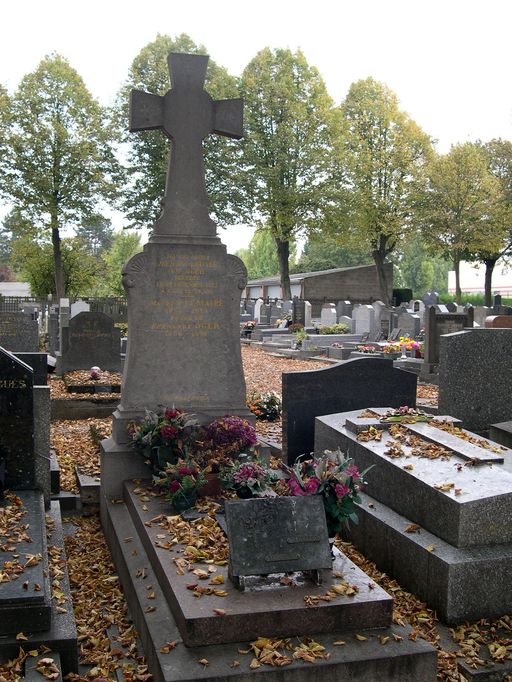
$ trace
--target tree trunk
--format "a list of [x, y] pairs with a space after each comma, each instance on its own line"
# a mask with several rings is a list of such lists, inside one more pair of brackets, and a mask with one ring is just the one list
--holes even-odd
[[388, 292], [387, 280], [384, 268], [385, 260], [385, 250], [382, 248], [372, 250], [372, 256], [374, 260], [376, 268], [379, 286], [380, 296], [383, 303], [387, 306], [391, 306], [391, 301]]
[[57, 214], [51, 216], [52, 239], [54, 262], [54, 267], [55, 287], [57, 303], [61, 300], [60, 299], [65, 297], [65, 287], [64, 274], [62, 265], [61, 242], [58, 225]]
[[289, 272], [289, 241], [283, 241], [277, 238], [275, 238], [277, 249], [282, 295], [283, 300], [288, 300], [292, 299]]
[[455, 298], [457, 303], [460, 305], [461, 299], [460, 274], [460, 259], [457, 255], [453, 260], [454, 265], [455, 277]]
[[485, 299], [484, 301], [484, 305], [490, 307], [492, 306], [492, 277], [497, 258], [488, 258], [484, 259], [485, 266], [484, 295]]

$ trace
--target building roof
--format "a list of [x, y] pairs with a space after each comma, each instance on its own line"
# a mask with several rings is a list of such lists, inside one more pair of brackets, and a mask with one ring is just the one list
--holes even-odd
[[7, 296], [19, 296], [30, 297], [31, 293], [30, 284], [26, 282], [0, 282], [0, 295]]
[[[371, 263], [366, 265], [352, 266], [340, 268], [335, 268], [327, 270], [290, 274], [290, 284], [297, 284], [303, 281], [304, 279], [332, 274], [353, 270], [361, 268], [371, 267]], [[248, 281], [247, 286], [251, 286], [273, 284], [280, 284], [280, 277], [278, 274], [277, 276], [267, 277]]]

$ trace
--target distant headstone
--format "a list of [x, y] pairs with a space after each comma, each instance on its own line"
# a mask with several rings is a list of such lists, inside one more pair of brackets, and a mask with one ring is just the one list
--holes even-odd
[[284, 373], [282, 377], [283, 401], [283, 456], [291, 464], [299, 455], [313, 451], [314, 443], [314, 421], [317, 416], [384, 405], [398, 407], [402, 405], [415, 406], [417, 377], [413, 373], [394, 368], [392, 360], [369, 357], [354, 359], [325, 369], [302, 372]]
[[321, 310], [320, 324], [324, 326], [331, 326], [337, 323], [337, 319], [336, 306], [332, 303], [323, 303]]
[[458, 312], [457, 308], [458, 308], [457, 304], [453, 302], [447, 302], [446, 305], [447, 312], [454, 313]]
[[5, 483], [6, 487], [14, 490], [19, 489], [35, 488], [34, 427], [33, 394], [33, 370], [27, 365], [10, 353], [0, 347], [0, 462], [5, 462]]
[[225, 505], [227, 532], [230, 550], [229, 575], [237, 578], [243, 576], [265, 575], [285, 572], [318, 570], [332, 567], [332, 562], [329, 547], [325, 513], [322, 498], [318, 495], [303, 497], [281, 497], [241, 500], [228, 500]]
[[425, 365], [437, 365], [439, 361], [440, 336], [461, 331], [466, 328], [473, 327], [473, 308], [470, 308], [465, 314], [453, 313], [438, 313], [437, 310], [440, 306], [430, 306], [427, 310], [425, 317], [425, 336], [424, 359]]
[[396, 327], [391, 330], [391, 332], [388, 337], [389, 341], [397, 341], [402, 334], [402, 330], [400, 328]]
[[58, 373], [80, 369], [89, 369], [93, 366], [98, 366], [102, 369], [112, 371], [120, 371], [121, 366], [120, 353], [120, 330], [114, 326], [113, 319], [101, 312], [82, 312], [69, 320], [69, 326], [63, 330], [61, 351], [58, 356]]
[[361, 334], [370, 333], [374, 328], [375, 309], [370, 305], [359, 305], [353, 309], [352, 319], [354, 320], [354, 334]]
[[397, 325], [402, 331], [403, 335], [414, 339], [419, 335], [421, 326], [421, 320], [417, 314], [411, 314], [410, 312], [403, 310], [398, 316]]
[[439, 389], [438, 409], [440, 414], [450, 414], [462, 420], [465, 428], [476, 431], [487, 431], [492, 423], [504, 422], [512, 419], [512, 365], [509, 354], [505, 349], [512, 349], [512, 329], [502, 328], [476, 328], [440, 338]]
[[255, 301], [254, 305], [253, 314], [253, 319], [258, 323], [260, 323], [261, 313], [261, 308], [263, 305], [263, 301], [260, 297]]
[[338, 317], [345, 316], [352, 317], [353, 306], [351, 302], [347, 300], [342, 301], [338, 301], [336, 308]]
[[82, 312], [90, 312], [90, 304], [84, 301], [80, 300], [71, 304], [70, 309], [70, 318], [74, 317], [78, 314]]
[[0, 312], [0, 346], [13, 352], [38, 352], [39, 348], [39, 331], [38, 322], [29, 315], [22, 312]]
[[439, 294], [436, 292], [426, 292], [423, 297], [422, 299], [425, 306], [426, 307], [433, 305], [437, 305], [439, 302]]
[[512, 315], [498, 315], [496, 316], [490, 316], [485, 319], [485, 328], [512, 328]]

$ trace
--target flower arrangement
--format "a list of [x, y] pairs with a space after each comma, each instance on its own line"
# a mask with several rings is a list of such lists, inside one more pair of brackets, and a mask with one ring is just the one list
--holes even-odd
[[400, 406], [399, 408], [393, 409], [387, 412], [380, 420], [383, 423], [404, 423], [427, 422], [433, 419], [433, 417], [418, 409], [406, 406]]
[[198, 490], [206, 484], [206, 479], [200, 469], [194, 464], [180, 459], [176, 464], [167, 466], [164, 470], [163, 474], [157, 483], [161, 490], [166, 490], [166, 497], [178, 511], [194, 505]]
[[253, 331], [257, 324], [255, 320], [249, 320], [243, 323], [243, 330], [248, 331]]
[[304, 325], [302, 323], [296, 322], [297, 323], [292, 323], [288, 328], [289, 332], [291, 333], [295, 333], [299, 331], [304, 329]]
[[390, 354], [399, 353], [401, 352], [401, 348], [399, 344], [397, 343], [388, 343], [382, 347], [384, 348], [382, 349], [385, 354]]
[[101, 371], [100, 367], [96, 366], [92, 366], [90, 370], [90, 378], [93, 380], [98, 380], [100, 379]]
[[406, 350], [417, 350], [420, 348], [420, 344], [416, 341], [415, 340], [408, 337], [400, 336], [398, 343], [401, 349], [401, 347], [405, 346]]
[[372, 346], [363, 345], [357, 346], [357, 351], [361, 353], [370, 354], [374, 354], [378, 352], [378, 351], [379, 350]]
[[199, 424], [194, 416], [182, 410], [173, 407], [163, 409], [158, 412], [147, 410], [144, 419], [140, 422], [130, 422], [129, 427], [133, 448], [150, 461], [155, 473], [164, 468], [166, 464], [176, 462], [177, 458], [185, 456], [195, 441]]
[[224, 488], [234, 490], [239, 497], [246, 498], [267, 496], [272, 494], [271, 485], [275, 480], [275, 474], [260, 461], [256, 459], [250, 459], [242, 454], [239, 459], [235, 461], [230, 465], [222, 469], [220, 473], [220, 479]]
[[247, 420], [237, 416], [231, 415], [227, 415], [222, 418], [211, 421], [206, 428], [205, 435], [205, 440], [211, 443], [212, 447], [217, 447], [235, 450], [238, 452], [257, 443], [257, 438], [255, 429]]
[[265, 421], [274, 421], [280, 417], [282, 409], [282, 401], [280, 395], [274, 391], [269, 391], [261, 394], [253, 393], [248, 400], [247, 404], [251, 412], [256, 415], [257, 419]]
[[292, 467], [285, 467], [289, 474], [288, 484], [289, 494], [293, 496], [304, 496], [317, 494], [322, 495], [329, 536], [334, 536], [350, 520], [357, 524], [358, 519], [355, 509], [355, 503], [361, 502], [358, 493], [364, 482], [364, 476], [369, 469], [360, 473], [357, 466], [339, 450], [334, 452], [325, 451], [322, 456], [305, 459], [299, 458]]

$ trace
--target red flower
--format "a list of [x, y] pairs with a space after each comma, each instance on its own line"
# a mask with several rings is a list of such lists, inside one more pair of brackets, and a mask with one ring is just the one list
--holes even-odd
[[165, 418], [166, 420], [170, 420], [175, 418], [182, 413], [178, 410], [174, 408], [170, 408], [165, 411]]
[[343, 484], [337, 484], [335, 487], [336, 496], [340, 499], [347, 495], [349, 492], [350, 494], [350, 488], [347, 486]]
[[170, 485], [170, 491], [171, 493], [175, 493], [179, 490], [180, 486], [180, 484], [177, 480], [173, 480]]
[[183, 467], [178, 470], [178, 472], [179, 476], [183, 477], [189, 475], [193, 475], [196, 473], [195, 470], [187, 467]]
[[162, 437], [167, 438], [171, 438], [175, 437], [178, 433], [178, 429], [175, 427], [171, 425], [163, 425], [160, 430]]

